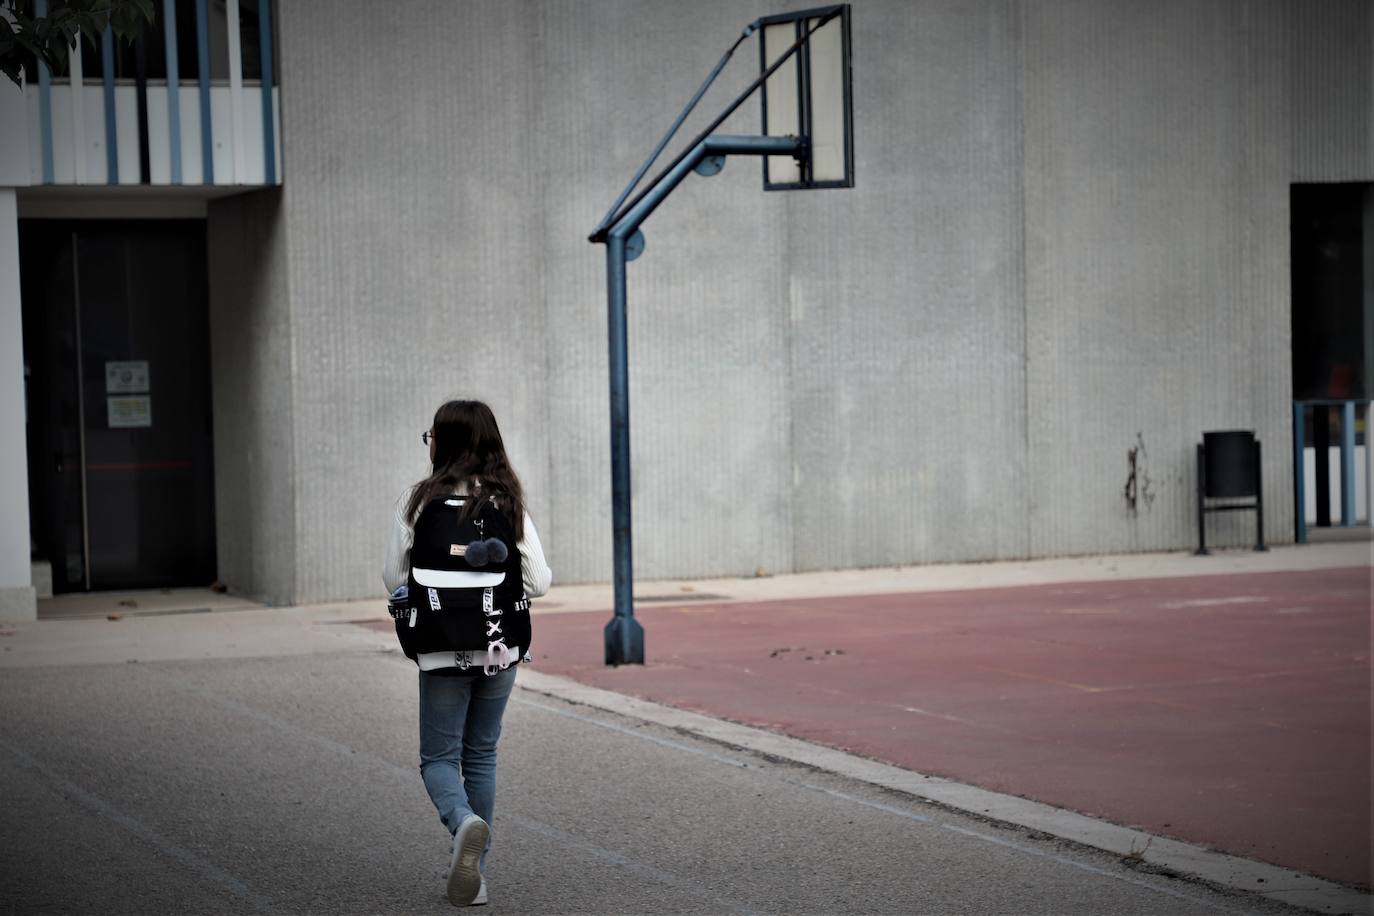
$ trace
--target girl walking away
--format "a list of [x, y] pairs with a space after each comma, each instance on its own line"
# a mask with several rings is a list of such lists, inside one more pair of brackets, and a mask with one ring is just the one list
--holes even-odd
[[534, 524], [525, 511], [524, 491], [508, 459], [495, 418], [486, 404], [476, 401], [451, 401], [441, 406], [421, 440], [430, 447], [431, 474], [407, 490], [397, 502], [383, 574], [401, 648], [419, 667], [419, 720], [421, 773], [427, 791], [453, 840], [446, 892], [453, 905], [485, 904], [488, 892], [485, 871], [496, 790], [496, 749], [505, 708], [516, 679], [516, 667], [530, 647], [529, 598], [545, 595], [552, 580]]

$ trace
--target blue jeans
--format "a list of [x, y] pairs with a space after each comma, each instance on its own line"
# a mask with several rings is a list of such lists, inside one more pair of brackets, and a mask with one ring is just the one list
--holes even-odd
[[490, 824], [493, 817], [496, 783], [496, 751], [504, 712], [516, 679], [516, 665], [491, 676], [482, 675], [444, 676], [423, 671], [419, 672], [419, 707], [421, 772], [424, 783], [442, 821], [452, 835], [466, 816], [474, 813]]

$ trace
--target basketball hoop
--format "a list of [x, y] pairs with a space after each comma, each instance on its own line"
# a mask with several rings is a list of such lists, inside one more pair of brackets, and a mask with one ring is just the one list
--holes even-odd
[[[760, 18], [748, 26], [724, 55], [588, 238], [607, 247], [614, 594], [614, 616], [604, 629], [606, 665], [644, 664], [644, 632], [633, 616], [631, 538], [630, 456], [626, 306], [626, 265], [645, 251], [642, 223], [691, 172], [707, 178], [720, 173], [728, 155], [753, 155], [762, 158], [764, 191], [854, 187], [849, 4], [841, 4]], [[760, 75], [631, 200], [636, 188], [740, 44], [756, 32], [759, 37]], [[761, 92], [763, 132], [761, 136], [716, 135], [715, 130], [756, 91]]]

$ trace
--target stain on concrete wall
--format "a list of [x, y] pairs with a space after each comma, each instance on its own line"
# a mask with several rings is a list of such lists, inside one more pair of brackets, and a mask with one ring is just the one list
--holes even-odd
[[1142, 433], [1137, 433], [1136, 443], [1126, 451], [1127, 475], [1123, 491], [1123, 495], [1128, 513], [1132, 516], [1137, 516], [1142, 509], [1147, 510], [1152, 506], [1155, 496], [1154, 488], [1155, 484], [1149, 472], [1149, 459]]

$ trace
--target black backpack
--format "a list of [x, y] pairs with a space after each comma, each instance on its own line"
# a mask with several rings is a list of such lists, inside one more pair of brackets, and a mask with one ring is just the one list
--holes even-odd
[[435, 498], [426, 505], [415, 522], [408, 580], [408, 605], [395, 615], [395, 629], [404, 653], [414, 661], [422, 653], [455, 652], [454, 668], [465, 669], [471, 666], [473, 654], [499, 649], [514, 654], [516, 662], [529, 651], [531, 632], [528, 600], [524, 594], [519, 553], [512, 523], [490, 498], [482, 499], [477, 511], [465, 514], [468, 501], [474, 497], [450, 495]]

